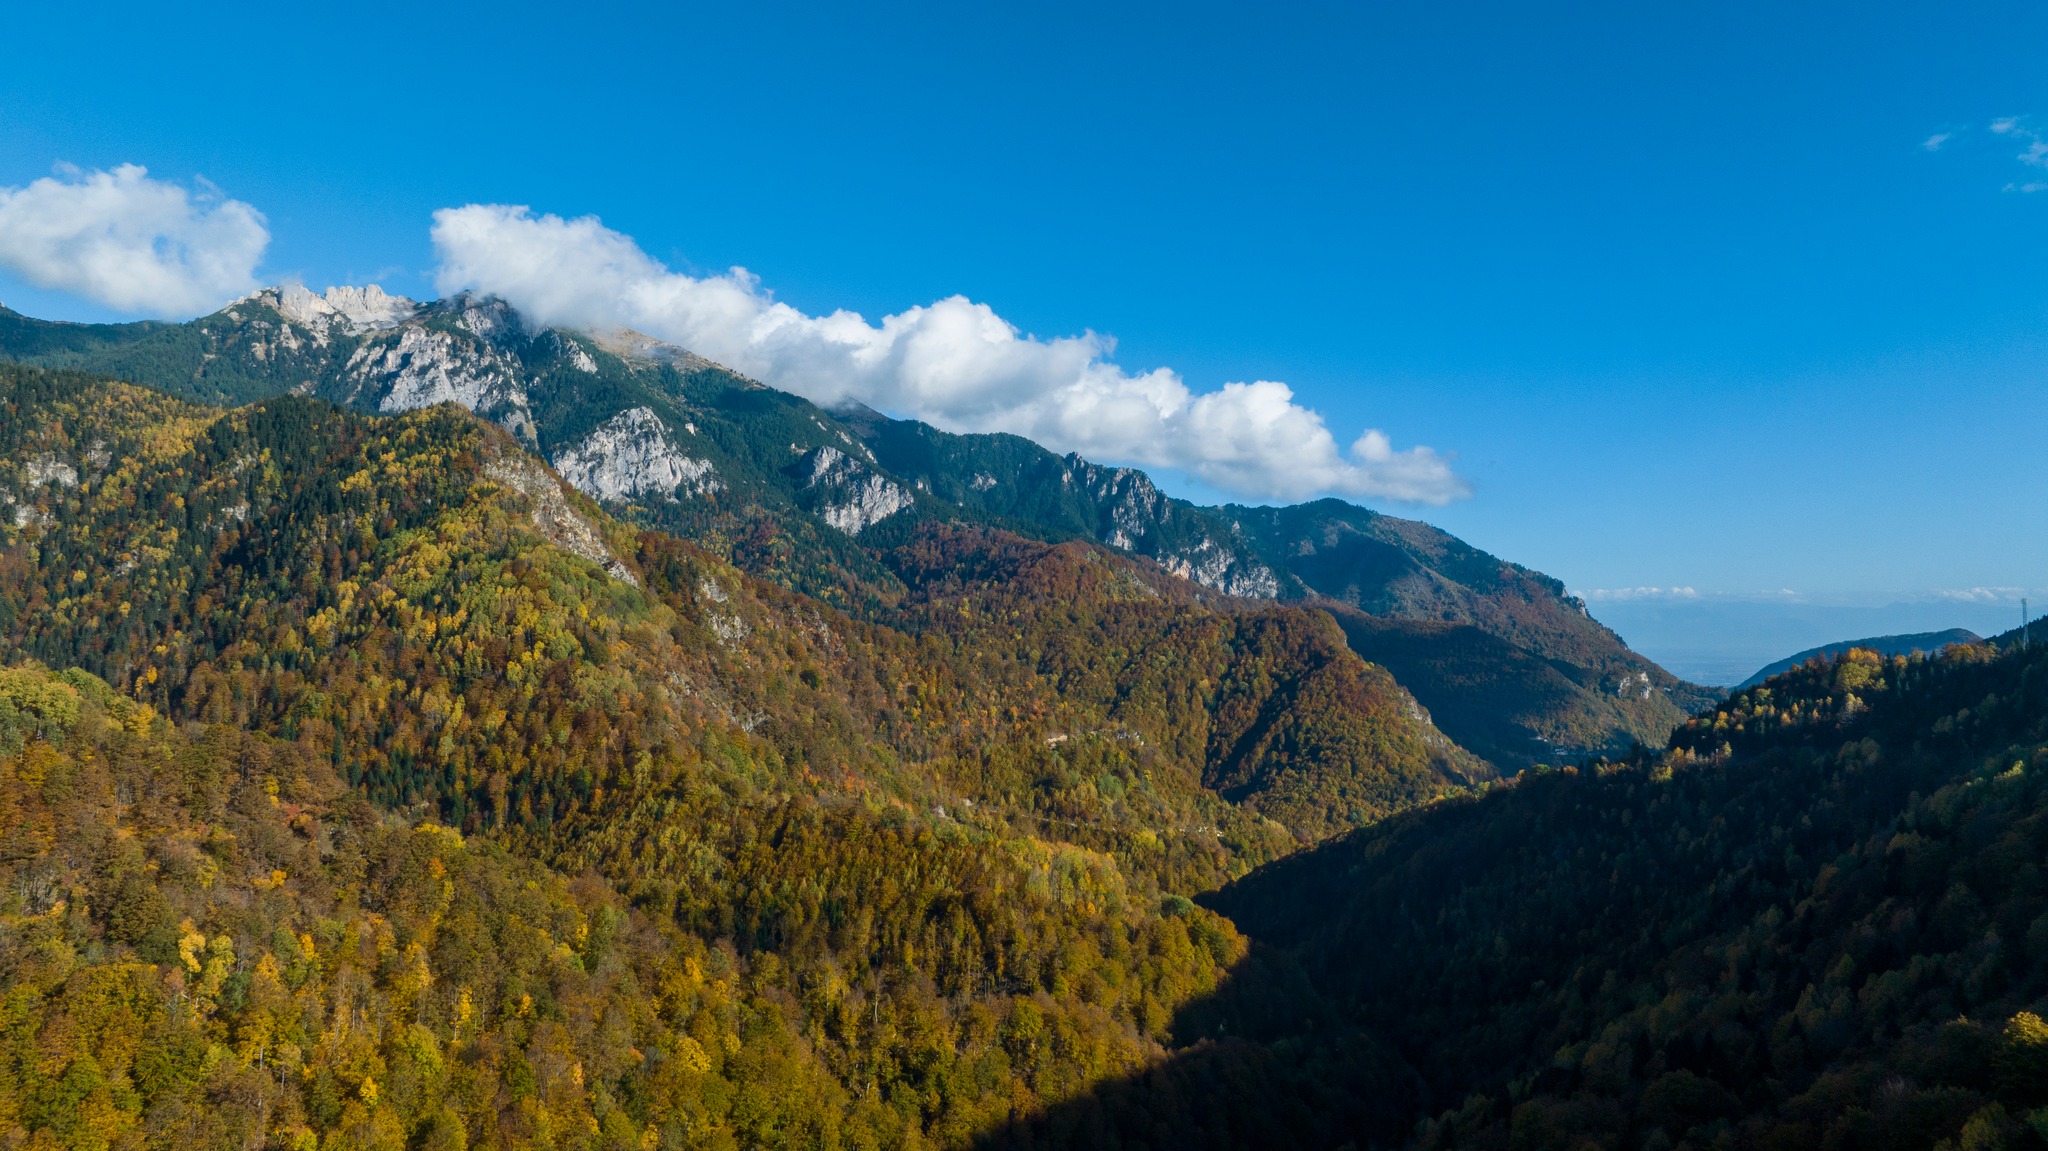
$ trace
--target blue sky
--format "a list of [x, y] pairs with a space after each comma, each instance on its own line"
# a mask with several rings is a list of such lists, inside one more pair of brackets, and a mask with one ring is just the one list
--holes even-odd
[[[1447, 454], [1473, 494], [1442, 507], [1361, 501], [1426, 519], [1580, 589], [1691, 588], [1705, 601], [1789, 588], [1805, 599], [1879, 604], [1968, 588], [2048, 588], [2047, 482], [2030, 451], [2048, 365], [2048, 193], [2019, 190], [2048, 173], [2021, 160], [2034, 122], [2048, 130], [2048, 9], [2037, 5], [1708, 4], [1223, 6], [1066, 6], [498, 6], [217, 6], [200, 15], [109, 4], [88, 19], [47, 4], [9, 14], [9, 68], [0, 74], [0, 187], [22, 187], [63, 161], [90, 170], [134, 162], [165, 181], [205, 179], [268, 219], [261, 275], [434, 294], [433, 211], [476, 201], [598, 217], [671, 269], [705, 276], [742, 264], [777, 298], [813, 316], [848, 307], [872, 319], [962, 293], [1041, 338], [1102, 332], [1129, 373], [1169, 366], [1198, 394], [1241, 380], [1284, 380], [1345, 445], [1366, 427]], [[102, 319], [110, 309], [0, 275], [0, 299], [31, 314]], [[1219, 487], [1166, 475], [1183, 492], [1215, 495]]]

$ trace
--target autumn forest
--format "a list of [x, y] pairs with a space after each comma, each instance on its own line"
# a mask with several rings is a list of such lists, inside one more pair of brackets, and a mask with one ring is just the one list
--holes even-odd
[[[1138, 549], [1102, 546], [1021, 505], [954, 515], [940, 499], [829, 545], [809, 513], [721, 495], [700, 512], [593, 498], [562, 479], [517, 431], [449, 403], [384, 416], [297, 394], [220, 407], [81, 369], [0, 363], [0, 1143], [8, 1147], [289, 1149], [1121, 1147], [1710, 1148], [2048, 1147], [2048, 655], [2002, 639], [1909, 658], [1852, 650], [1723, 698], [1643, 674], [1609, 635], [1555, 612], [1547, 584], [1408, 532], [1488, 599], [1441, 580], [1423, 618], [1416, 593], [1253, 597], [1201, 582]], [[1587, 745], [1534, 762], [1532, 731], [1568, 732]], [[707, 374], [723, 403], [767, 403]]]

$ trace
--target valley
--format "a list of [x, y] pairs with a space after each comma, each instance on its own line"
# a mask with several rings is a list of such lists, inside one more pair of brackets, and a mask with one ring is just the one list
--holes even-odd
[[497, 301], [278, 289], [187, 324], [65, 325], [0, 312], [0, 622], [0, 1132], [24, 1146], [531, 1147], [1554, 1147], [2027, 1146], [2048, 1135], [2048, 1026], [2036, 1017], [2048, 895], [2037, 872], [2048, 748], [2038, 654], [2002, 637], [1917, 654], [1829, 653], [1723, 698], [1631, 653], [1556, 582], [1422, 525], [1331, 500], [1289, 507], [1201, 507], [1165, 496], [1144, 473], [859, 410], [832, 413], [645, 337], [536, 329]]

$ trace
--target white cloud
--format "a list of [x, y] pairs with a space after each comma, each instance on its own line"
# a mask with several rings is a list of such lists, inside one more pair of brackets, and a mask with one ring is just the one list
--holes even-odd
[[1923, 141], [1922, 147], [1929, 152], [1938, 151], [1953, 137], [1953, 133], [1944, 131], [1932, 134]]
[[432, 235], [440, 257], [439, 286], [443, 292], [472, 289], [499, 296], [543, 323], [589, 328], [628, 327], [671, 341], [761, 380], [827, 405], [856, 401], [955, 431], [1006, 431], [1099, 459], [1183, 470], [1209, 484], [1250, 497], [1296, 499], [1323, 493], [1438, 504], [1469, 495], [1469, 487], [1440, 455], [1425, 446], [1396, 450], [1384, 433], [1371, 429], [1342, 449], [1319, 414], [1294, 402], [1290, 387], [1276, 382], [1231, 383], [1215, 391], [1195, 393], [1169, 368], [1132, 374], [1109, 360], [1114, 342], [1094, 333], [1050, 339], [1024, 335], [985, 305], [958, 295], [870, 322], [852, 311], [812, 317], [774, 299], [744, 268], [701, 278], [671, 271], [645, 254], [632, 239], [589, 217], [568, 220], [517, 206], [471, 205], [436, 212]]
[[256, 286], [254, 270], [270, 238], [263, 216], [247, 203], [226, 198], [202, 180], [195, 190], [149, 177], [145, 167], [129, 164], [106, 171], [84, 171], [61, 165], [56, 174], [17, 188], [0, 188], [0, 263], [38, 287], [70, 292], [123, 312], [175, 317], [204, 313]]
[[[2038, 168], [2048, 169], [2048, 139], [2025, 118], [2014, 116], [1993, 120], [1989, 126], [1992, 132], [2021, 142], [2025, 147], [2016, 157], [2021, 163]], [[2007, 183], [2003, 190], [2011, 192], [2032, 193], [2048, 190], [2048, 182], [2037, 181]]]
[[1701, 595], [1691, 586], [1667, 587], [1599, 588], [1572, 592], [1578, 597], [1589, 602], [1629, 602], [1651, 600], [1685, 600], [1698, 599]]
[[2024, 587], [1980, 587], [1949, 589], [1936, 589], [1929, 593], [1930, 598], [1951, 602], [1980, 603], [2015, 602], [2028, 592]]

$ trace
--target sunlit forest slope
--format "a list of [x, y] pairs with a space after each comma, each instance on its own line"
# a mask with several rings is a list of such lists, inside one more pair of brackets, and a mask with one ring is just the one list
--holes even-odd
[[42, 1146], [885, 1146], [954, 1145], [1162, 1059], [1185, 1042], [1173, 1019], [1244, 953], [1238, 933], [1186, 898], [1314, 840], [1457, 789], [1485, 774], [1320, 612], [1217, 596], [1140, 559], [969, 528], [926, 525], [885, 554], [908, 591], [878, 623], [754, 578], [692, 544], [611, 518], [494, 426], [453, 405], [376, 418], [289, 396], [226, 412], [86, 376], [4, 367], [0, 382], [0, 658], [6, 662], [4, 933], [11, 1052], [0, 1088], [0, 1130]]

